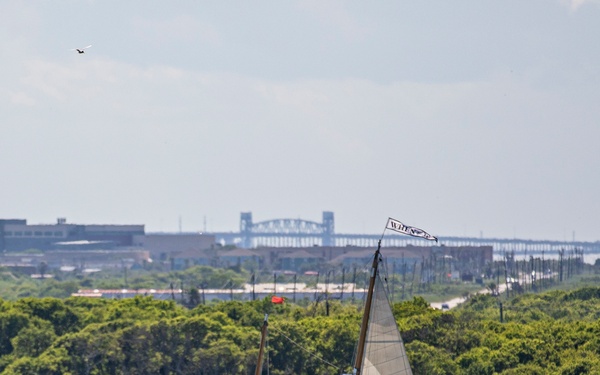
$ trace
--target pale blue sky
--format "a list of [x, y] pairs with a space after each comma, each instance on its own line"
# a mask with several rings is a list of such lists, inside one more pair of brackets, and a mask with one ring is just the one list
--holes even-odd
[[[4, 1], [0, 2], [0, 169], [3, 173], [0, 218], [27, 218], [31, 224], [54, 222], [58, 216], [76, 223], [146, 224], [147, 231], [178, 231], [180, 217], [183, 231], [212, 230], [238, 230], [240, 212], [252, 210], [255, 221], [290, 217], [321, 222], [322, 211], [335, 211], [336, 233], [381, 233], [389, 216], [441, 236], [472, 236], [570, 240], [600, 241], [600, 105], [600, 2], [580, 0], [378, 2], [340, 1], [218, 1]], [[69, 49], [93, 44], [82, 56]]]

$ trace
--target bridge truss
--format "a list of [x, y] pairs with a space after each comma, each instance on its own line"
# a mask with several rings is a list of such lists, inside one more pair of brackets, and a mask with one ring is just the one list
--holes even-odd
[[[297, 219], [278, 219], [254, 223], [250, 212], [241, 213], [240, 232], [224, 232], [210, 233], [216, 237], [216, 241], [224, 245], [234, 245], [244, 248], [267, 247], [303, 247], [320, 246], [341, 247], [346, 246], [369, 247], [376, 247], [382, 235], [362, 234], [335, 234], [334, 229], [334, 216], [333, 212], [324, 211], [322, 223]], [[544, 253], [549, 255], [564, 250], [582, 250], [586, 253], [600, 253], [600, 242], [533, 240], [519, 239], [480, 238], [468, 237], [439, 237], [438, 245], [455, 247], [472, 246], [492, 246], [496, 255], [513, 251], [517, 254], [535, 255]], [[404, 235], [386, 234], [382, 240], [382, 247], [429, 246], [433, 244], [429, 241]]]

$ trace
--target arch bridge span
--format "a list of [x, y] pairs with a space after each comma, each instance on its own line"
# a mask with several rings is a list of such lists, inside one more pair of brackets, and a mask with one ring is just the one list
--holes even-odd
[[[209, 233], [216, 236], [216, 241], [224, 245], [234, 245], [244, 248], [251, 248], [263, 246], [270, 247], [301, 247], [322, 246], [341, 247], [345, 246], [376, 247], [381, 235], [373, 234], [341, 234], [335, 233], [334, 213], [326, 210], [322, 214], [322, 223], [299, 219], [275, 219], [253, 223], [251, 211], [241, 213], [239, 232], [221, 232]], [[438, 245], [458, 247], [465, 246], [492, 246], [496, 254], [513, 251], [517, 254], [527, 254], [532, 255], [544, 253], [548, 254], [564, 250], [578, 249], [588, 253], [600, 253], [600, 242], [534, 240], [523, 239], [479, 238], [471, 237], [439, 237]], [[382, 246], [386, 247], [423, 246], [431, 246], [432, 242], [421, 239], [404, 235], [386, 234], [382, 241]]]

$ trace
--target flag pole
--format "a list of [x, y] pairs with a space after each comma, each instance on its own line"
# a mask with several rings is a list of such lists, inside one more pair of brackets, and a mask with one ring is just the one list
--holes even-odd
[[[385, 226], [381, 237], [379, 241], [379, 245], [380, 245], [385, 233], [387, 229], [387, 224], [386, 222], [386, 226]], [[388, 222], [389, 220], [391, 218], [388, 218]]]

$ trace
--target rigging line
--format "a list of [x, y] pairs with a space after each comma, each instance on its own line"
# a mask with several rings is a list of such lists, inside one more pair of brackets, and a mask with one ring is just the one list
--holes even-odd
[[373, 262], [374, 255], [371, 255], [368, 260], [364, 263], [362, 269], [363, 271], [368, 273], [370, 271], [371, 267], [371, 266]]
[[383, 276], [384, 286], [386, 293], [389, 296], [391, 294], [390, 287], [391, 283], [389, 279], [390, 276], [388, 267], [387, 258], [385, 258], [381, 263], [381, 271], [379, 274], [381, 280], [381, 276]]
[[338, 370], [342, 369], [341, 368], [327, 361], [313, 353], [287, 336], [279, 329], [273, 326], [270, 327], [273, 328], [278, 331], [281, 335], [300, 348], [308, 353], [308, 354]]

